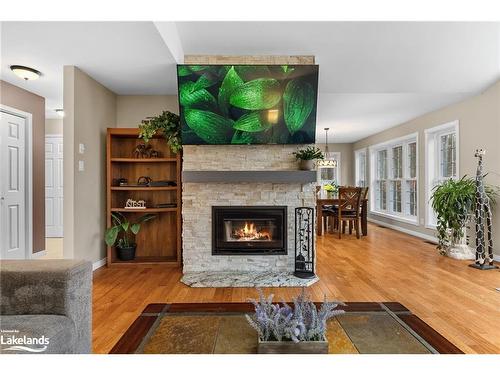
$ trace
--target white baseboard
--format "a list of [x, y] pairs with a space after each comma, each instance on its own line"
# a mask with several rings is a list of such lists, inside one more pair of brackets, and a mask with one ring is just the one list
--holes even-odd
[[495, 254], [494, 253], [493, 258], [495, 261], [500, 262], [500, 255], [497, 255]]
[[385, 222], [369, 218], [368, 221], [378, 225], [392, 229], [398, 231], [417, 237], [418, 237], [431, 242], [437, 244], [438, 242], [437, 238], [433, 236], [425, 234], [415, 231], [400, 227], [396, 225], [385, 223]]
[[45, 256], [47, 254], [47, 250], [42, 250], [31, 254], [31, 259], [35, 259]]
[[93, 267], [92, 265], [93, 271], [94, 271], [103, 266], [106, 265], [107, 259], [108, 258], [104, 258], [100, 260], [93, 263]]

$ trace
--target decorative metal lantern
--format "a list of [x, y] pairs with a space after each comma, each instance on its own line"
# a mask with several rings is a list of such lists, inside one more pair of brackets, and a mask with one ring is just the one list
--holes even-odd
[[309, 279], [315, 277], [314, 266], [315, 257], [314, 248], [314, 208], [310, 207], [297, 207], [295, 210], [295, 268], [294, 275], [300, 278]]

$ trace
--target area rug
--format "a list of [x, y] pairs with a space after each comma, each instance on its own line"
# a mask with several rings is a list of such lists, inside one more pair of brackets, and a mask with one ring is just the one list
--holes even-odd
[[[196, 304], [183, 303], [181, 304], [150, 304], [134, 322], [109, 353], [116, 354], [146, 353], [150, 354], [257, 354], [257, 333], [248, 325], [244, 314], [253, 312], [253, 306], [248, 303], [204, 303]], [[329, 343], [329, 353], [334, 354], [458, 354], [463, 352], [398, 302], [369, 303], [363, 302], [352, 302], [343, 307], [346, 313], [330, 320], [328, 324], [327, 338]]]

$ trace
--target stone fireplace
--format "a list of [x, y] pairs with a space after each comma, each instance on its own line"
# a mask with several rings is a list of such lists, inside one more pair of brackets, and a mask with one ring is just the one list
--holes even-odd
[[[183, 281], [192, 285], [187, 279], [195, 273], [212, 273], [212, 280], [219, 280], [218, 275], [233, 273], [240, 275], [250, 273], [254, 275], [276, 273], [291, 275], [294, 269], [294, 211], [296, 207], [307, 206], [313, 207], [315, 203], [315, 183], [310, 180], [306, 182], [292, 179], [294, 174], [300, 174], [292, 152], [298, 148], [294, 145], [254, 145], [248, 146], [228, 145], [208, 146], [183, 146], [183, 175], [193, 172], [211, 174], [217, 174], [220, 178], [206, 182], [183, 179], [182, 211], [183, 229]], [[281, 174], [293, 176], [287, 182], [269, 182], [264, 178], [259, 177], [254, 181], [243, 180], [239, 182], [223, 176], [247, 171], [255, 177], [266, 171], [265, 175]], [[215, 208], [226, 207], [226, 214], [232, 214], [234, 221], [214, 226], [219, 218], [214, 213]], [[283, 232], [279, 241], [267, 241], [264, 231], [277, 230], [282, 225]], [[277, 213], [263, 212], [257, 208], [280, 207], [282, 221], [277, 220]], [[219, 230], [219, 237], [229, 239], [223, 247], [213, 246], [217, 235], [213, 230]], [[236, 209], [246, 207], [250, 216], [241, 213]], [[230, 286], [223, 283], [213, 282], [209, 286]], [[245, 236], [253, 236], [259, 240], [246, 241]], [[286, 283], [293, 285], [290, 280], [282, 281], [280, 285]], [[253, 229], [249, 226], [253, 218]], [[246, 243], [244, 247], [237, 242]], [[258, 230], [262, 233], [253, 233]]]

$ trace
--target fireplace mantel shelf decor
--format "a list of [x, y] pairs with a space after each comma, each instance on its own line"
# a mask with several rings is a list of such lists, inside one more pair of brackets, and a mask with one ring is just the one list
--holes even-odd
[[251, 182], [255, 183], [259, 182], [264, 183], [297, 183], [304, 184], [311, 183], [316, 181], [316, 171], [290, 170], [278, 170], [256, 171], [193, 171], [189, 170], [182, 173], [182, 181], [185, 183], [207, 183], [211, 182], [230, 183], [236, 183]]

